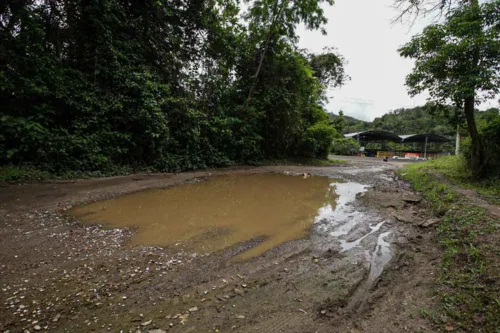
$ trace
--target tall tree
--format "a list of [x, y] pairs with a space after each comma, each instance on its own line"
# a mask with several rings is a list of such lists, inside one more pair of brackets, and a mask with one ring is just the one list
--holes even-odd
[[485, 100], [495, 97], [500, 91], [500, 1], [497, 0], [479, 5], [478, 0], [471, 0], [466, 4], [451, 10], [447, 13], [445, 22], [428, 26], [422, 33], [412, 38], [410, 42], [399, 49], [401, 56], [414, 59], [415, 65], [412, 73], [408, 75], [406, 83], [412, 96], [424, 91], [428, 91], [430, 100], [440, 104], [452, 103], [462, 108], [466, 119], [471, 140], [471, 167], [474, 178], [481, 177], [484, 158], [482, 146], [478, 133], [474, 115], [474, 106]]

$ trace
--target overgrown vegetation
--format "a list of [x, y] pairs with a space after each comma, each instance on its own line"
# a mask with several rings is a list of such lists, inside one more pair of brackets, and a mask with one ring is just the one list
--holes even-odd
[[276, 158], [325, 158], [336, 132], [322, 106], [327, 86], [340, 86], [346, 79], [342, 57], [330, 49], [321, 54], [310, 54], [297, 48], [297, 27], [300, 22], [314, 30], [322, 29], [327, 20], [320, 5], [325, 2], [331, 5], [333, 1], [279, 1], [267, 0], [250, 2], [246, 11], [240, 11], [240, 2], [233, 0], [126, 1], [118, 0], [91, 1], [47, 0], [40, 1], [24, 0], [3, 3], [0, 8], [0, 165], [13, 165], [12, 173], [27, 167], [58, 174], [69, 172], [113, 172], [124, 169], [182, 170], [236, 164]]
[[353, 155], [353, 154], [358, 152], [360, 148], [360, 145], [358, 141], [352, 138], [338, 138], [333, 140], [332, 153], [333, 153], [337, 155]]
[[[475, 106], [486, 100], [494, 98], [500, 91], [500, 0], [494, 0], [481, 3], [477, 0], [456, 1], [452, 0], [443, 0], [438, 2], [435, 8], [444, 12], [444, 20], [426, 27], [421, 34], [414, 36], [411, 41], [399, 49], [400, 55], [414, 60], [414, 69], [407, 77], [406, 82], [410, 95], [415, 95], [426, 91], [429, 95], [428, 100], [431, 105], [446, 105], [450, 104], [463, 111], [463, 116], [466, 120], [468, 132], [471, 140], [470, 163], [473, 178], [479, 178], [487, 176], [484, 166], [486, 155], [482, 141], [478, 134], [474, 113]], [[409, 8], [419, 9], [426, 6], [429, 2], [422, 0], [407, 1]], [[396, 0], [401, 3], [405, 0]]]
[[[470, 182], [470, 171], [466, 168], [465, 162], [458, 157], [451, 157], [424, 163], [409, 165], [399, 171], [400, 175], [411, 183], [414, 189], [420, 191], [431, 204], [435, 214], [442, 217], [442, 221], [436, 226], [438, 240], [445, 251], [441, 265], [441, 273], [436, 291], [439, 297], [439, 302], [435, 308], [425, 312], [434, 322], [446, 331], [453, 331], [460, 329], [470, 332], [497, 332], [500, 325], [500, 273], [498, 248], [500, 221], [489, 216], [484, 209], [470, 204], [467, 198], [457, 192], [455, 186], [448, 183], [457, 181], [459, 186], [465, 186], [487, 193], [493, 189], [487, 184]], [[495, 189], [499, 192], [500, 181]]]

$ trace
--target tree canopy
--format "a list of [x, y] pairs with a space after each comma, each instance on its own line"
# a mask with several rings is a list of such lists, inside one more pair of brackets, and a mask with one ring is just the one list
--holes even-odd
[[341, 85], [347, 78], [343, 69], [343, 58], [331, 49], [313, 55], [297, 48], [296, 28], [301, 21], [310, 29], [322, 29], [327, 20], [320, 6], [323, 1], [250, 1], [247, 12], [242, 12], [238, 0], [152, 0], [138, 1], [108, 0], [87, 0], [76, 2], [68, 0], [24, 0], [4, 2], [0, 6], [0, 139], [0, 164], [28, 164], [55, 172], [67, 170], [108, 170], [118, 167], [149, 168], [160, 170], [179, 170], [247, 162], [267, 158], [324, 156], [332, 137], [337, 135], [322, 107], [328, 85]]
[[[471, 140], [470, 164], [474, 178], [479, 178], [485, 174], [485, 153], [481, 139], [476, 126], [474, 114], [474, 106], [485, 100], [494, 98], [500, 91], [500, 0], [479, 4], [477, 0], [459, 2], [456, 8], [452, 8], [453, 1], [442, 1], [443, 5], [449, 3], [450, 5], [443, 23], [437, 23], [426, 27], [422, 33], [416, 36], [399, 50], [401, 55], [415, 60], [413, 72], [408, 75], [406, 82], [410, 94], [414, 95], [425, 91], [429, 92], [429, 102], [436, 104], [451, 104], [463, 110]], [[417, 6], [422, 1], [416, 1]], [[410, 2], [410, 7], [415, 5]]]

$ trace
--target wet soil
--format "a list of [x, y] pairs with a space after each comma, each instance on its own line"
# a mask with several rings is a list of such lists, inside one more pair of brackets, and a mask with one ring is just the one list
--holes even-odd
[[[231, 169], [177, 174], [141, 175], [69, 182], [55, 182], [4, 187], [0, 192], [0, 268], [0, 332], [156, 332], [298, 332], [433, 332], [419, 315], [421, 308], [432, 303], [432, 296], [428, 291], [434, 280], [439, 254], [429, 229], [419, 226], [429, 219], [427, 204], [393, 176], [393, 165], [364, 163], [356, 166], [330, 167], [281, 166]], [[292, 220], [301, 212], [312, 225], [292, 230], [281, 240], [276, 228], [255, 230], [202, 253], [195, 248], [170, 240], [162, 244], [139, 241], [142, 226], [137, 227], [140, 216], [127, 199], [139, 195], [148, 203], [155, 201], [147, 196], [151, 189], [167, 188], [177, 194], [169, 198], [174, 201], [181, 188], [204, 184], [209, 187], [220, 179], [252, 175], [264, 178], [285, 174], [299, 181], [295, 194], [285, 197], [279, 208], [264, 195], [259, 205], [277, 208]], [[86, 207], [95, 211], [105, 203], [120, 206], [123, 211], [122, 218], [102, 215], [93, 220], [72, 213], [71, 207], [96, 202]], [[307, 196], [307, 188], [328, 186], [334, 182], [337, 199], [330, 201]], [[244, 260], [233, 260], [250, 250], [258, 248], [264, 246]], [[190, 211], [187, 206], [177, 217], [185, 216]], [[201, 235], [210, 238], [211, 228]], [[258, 214], [267, 214], [257, 206]], [[281, 229], [294, 229], [282, 224]], [[301, 205], [309, 200], [309, 208]], [[104, 226], [97, 220], [107, 220]]]
[[143, 191], [138, 193], [73, 208], [71, 212], [76, 218], [88, 224], [102, 223], [114, 227], [137, 227], [129, 245], [158, 245], [162, 246], [175, 245], [194, 254], [204, 254], [211, 253], [254, 238], [263, 237], [265, 241], [240, 255], [247, 258], [259, 255], [287, 241], [305, 237], [310, 228], [318, 209], [331, 202], [335, 205], [335, 193], [332, 187], [332, 180], [327, 177], [296, 176], [274, 173], [247, 175], [222, 175], [213, 177], [209, 180], [162, 189]]

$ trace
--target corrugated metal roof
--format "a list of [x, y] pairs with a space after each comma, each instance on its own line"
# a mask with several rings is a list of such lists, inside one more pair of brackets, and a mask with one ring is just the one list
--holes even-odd
[[371, 141], [389, 141], [400, 142], [401, 138], [397, 135], [393, 133], [385, 131], [373, 130], [368, 130], [370, 131], [366, 131], [346, 134], [343, 136], [347, 137], [357, 139], [359, 134], [359, 138], [360, 140]]
[[344, 135], [345, 137], [357, 139], [359, 134], [359, 140], [370, 141], [383, 141], [406, 142], [425, 142], [427, 136], [427, 142], [447, 142], [451, 140], [443, 136], [435, 134], [421, 134], [399, 135], [391, 132], [375, 130], [366, 131], [346, 134]]
[[450, 141], [449, 139], [443, 136], [435, 134], [413, 134], [409, 135], [400, 135], [401, 139], [405, 142], [425, 142], [427, 136], [427, 142], [446, 142]]

